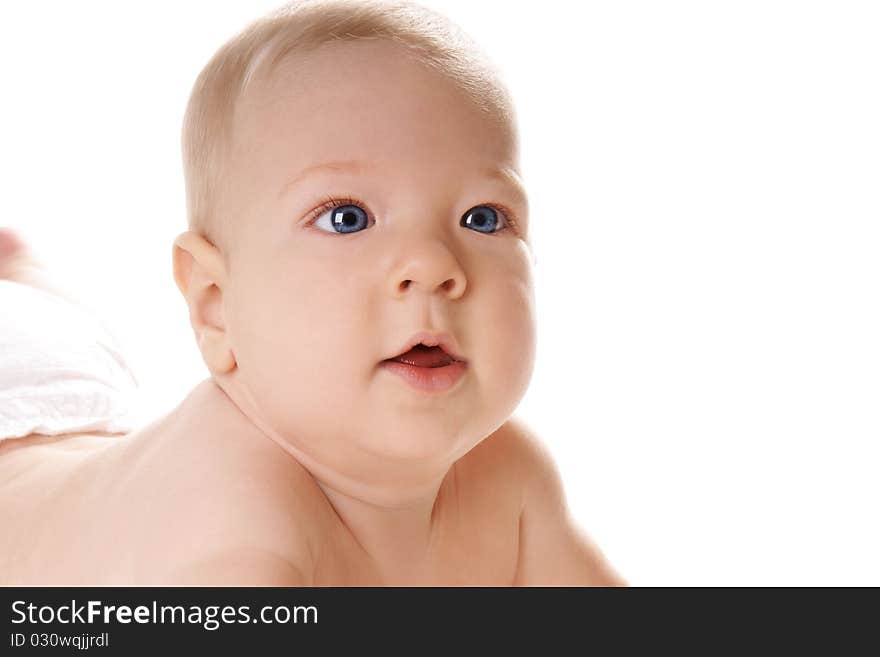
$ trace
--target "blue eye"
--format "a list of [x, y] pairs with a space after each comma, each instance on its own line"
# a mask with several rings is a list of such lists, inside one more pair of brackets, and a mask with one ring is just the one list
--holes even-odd
[[[337, 199], [329, 196], [326, 202], [311, 214], [315, 218], [310, 221], [310, 225], [314, 225], [324, 232], [336, 234], [345, 234], [363, 231], [371, 224], [371, 219], [367, 211], [362, 208], [360, 202], [351, 198]], [[508, 219], [506, 210], [488, 205], [478, 205], [467, 211], [462, 217], [460, 225], [485, 234], [493, 234], [501, 232], [513, 225], [512, 220]]]
[[490, 234], [499, 232], [506, 227], [506, 221], [501, 228], [496, 231], [496, 227], [502, 222], [500, 217], [504, 217], [495, 208], [485, 205], [479, 205], [467, 211], [461, 220], [460, 225], [473, 228], [479, 232]]
[[320, 215], [314, 220], [313, 224], [320, 227], [321, 222], [320, 220], [329, 215], [329, 219], [330, 225], [329, 229], [321, 229], [343, 234], [361, 231], [369, 225], [369, 217], [363, 209], [356, 205], [347, 203], [342, 205], [337, 201], [333, 201], [328, 213], [326, 205], [319, 209]]

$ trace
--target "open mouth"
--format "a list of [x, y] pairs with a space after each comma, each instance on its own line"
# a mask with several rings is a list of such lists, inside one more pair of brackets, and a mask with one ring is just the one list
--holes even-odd
[[458, 381], [462, 379], [467, 369], [467, 363], [462, 360], [457, 360], [440, 346], [427, 346], [423, 344], [418, 344], [398, 356], [384, 360], [381, 364], [382, 368], [397, 376], [412, 388], [422, 393], [439, 393], [452, 389]]
[[421, 344], [417, 344], [406, 352], [386, 361], [398, 362], [417, 367], [428, 368], [435, 368], [448, 366], [458, 361], [446, 352], [439, 346], [428, 346]]

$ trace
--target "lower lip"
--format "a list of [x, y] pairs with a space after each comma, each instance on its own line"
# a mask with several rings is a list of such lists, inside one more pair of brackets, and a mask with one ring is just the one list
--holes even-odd
[[465, 362], [457, 361], [445, 366], [431, 368], [414, 366], [396, 361], [383, 361], [379, 365], [387, 371], [400, 377], [413, 388], [423, 392], [434, 393], [446, 391], [452, 387], [465, 373], [467, 366]]

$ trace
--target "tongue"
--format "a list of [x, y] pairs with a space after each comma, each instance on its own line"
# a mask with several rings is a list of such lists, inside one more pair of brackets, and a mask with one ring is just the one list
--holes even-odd
[[419, 345], [391, 360], [421, 367], [426, 367], [431, 368], [444, 366], [450, 364], [453, 360], [439, 347], [427, 347]]

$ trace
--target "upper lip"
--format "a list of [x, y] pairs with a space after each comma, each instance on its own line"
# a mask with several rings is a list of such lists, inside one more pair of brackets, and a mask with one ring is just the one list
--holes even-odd
[[454, 336], [451, 333], [443, 331], [439, 332], [435, 331], [419, 331], [411, 337], [399, 351], [384, 360], [389, 360], [397, 357], [407, 352], [417, 345], [422, 344], [429, 347], [438, 346], [448, 355], [454, 360], [465, 363], [467, 362], [464, 357], [460, 355], [460, 351]]

